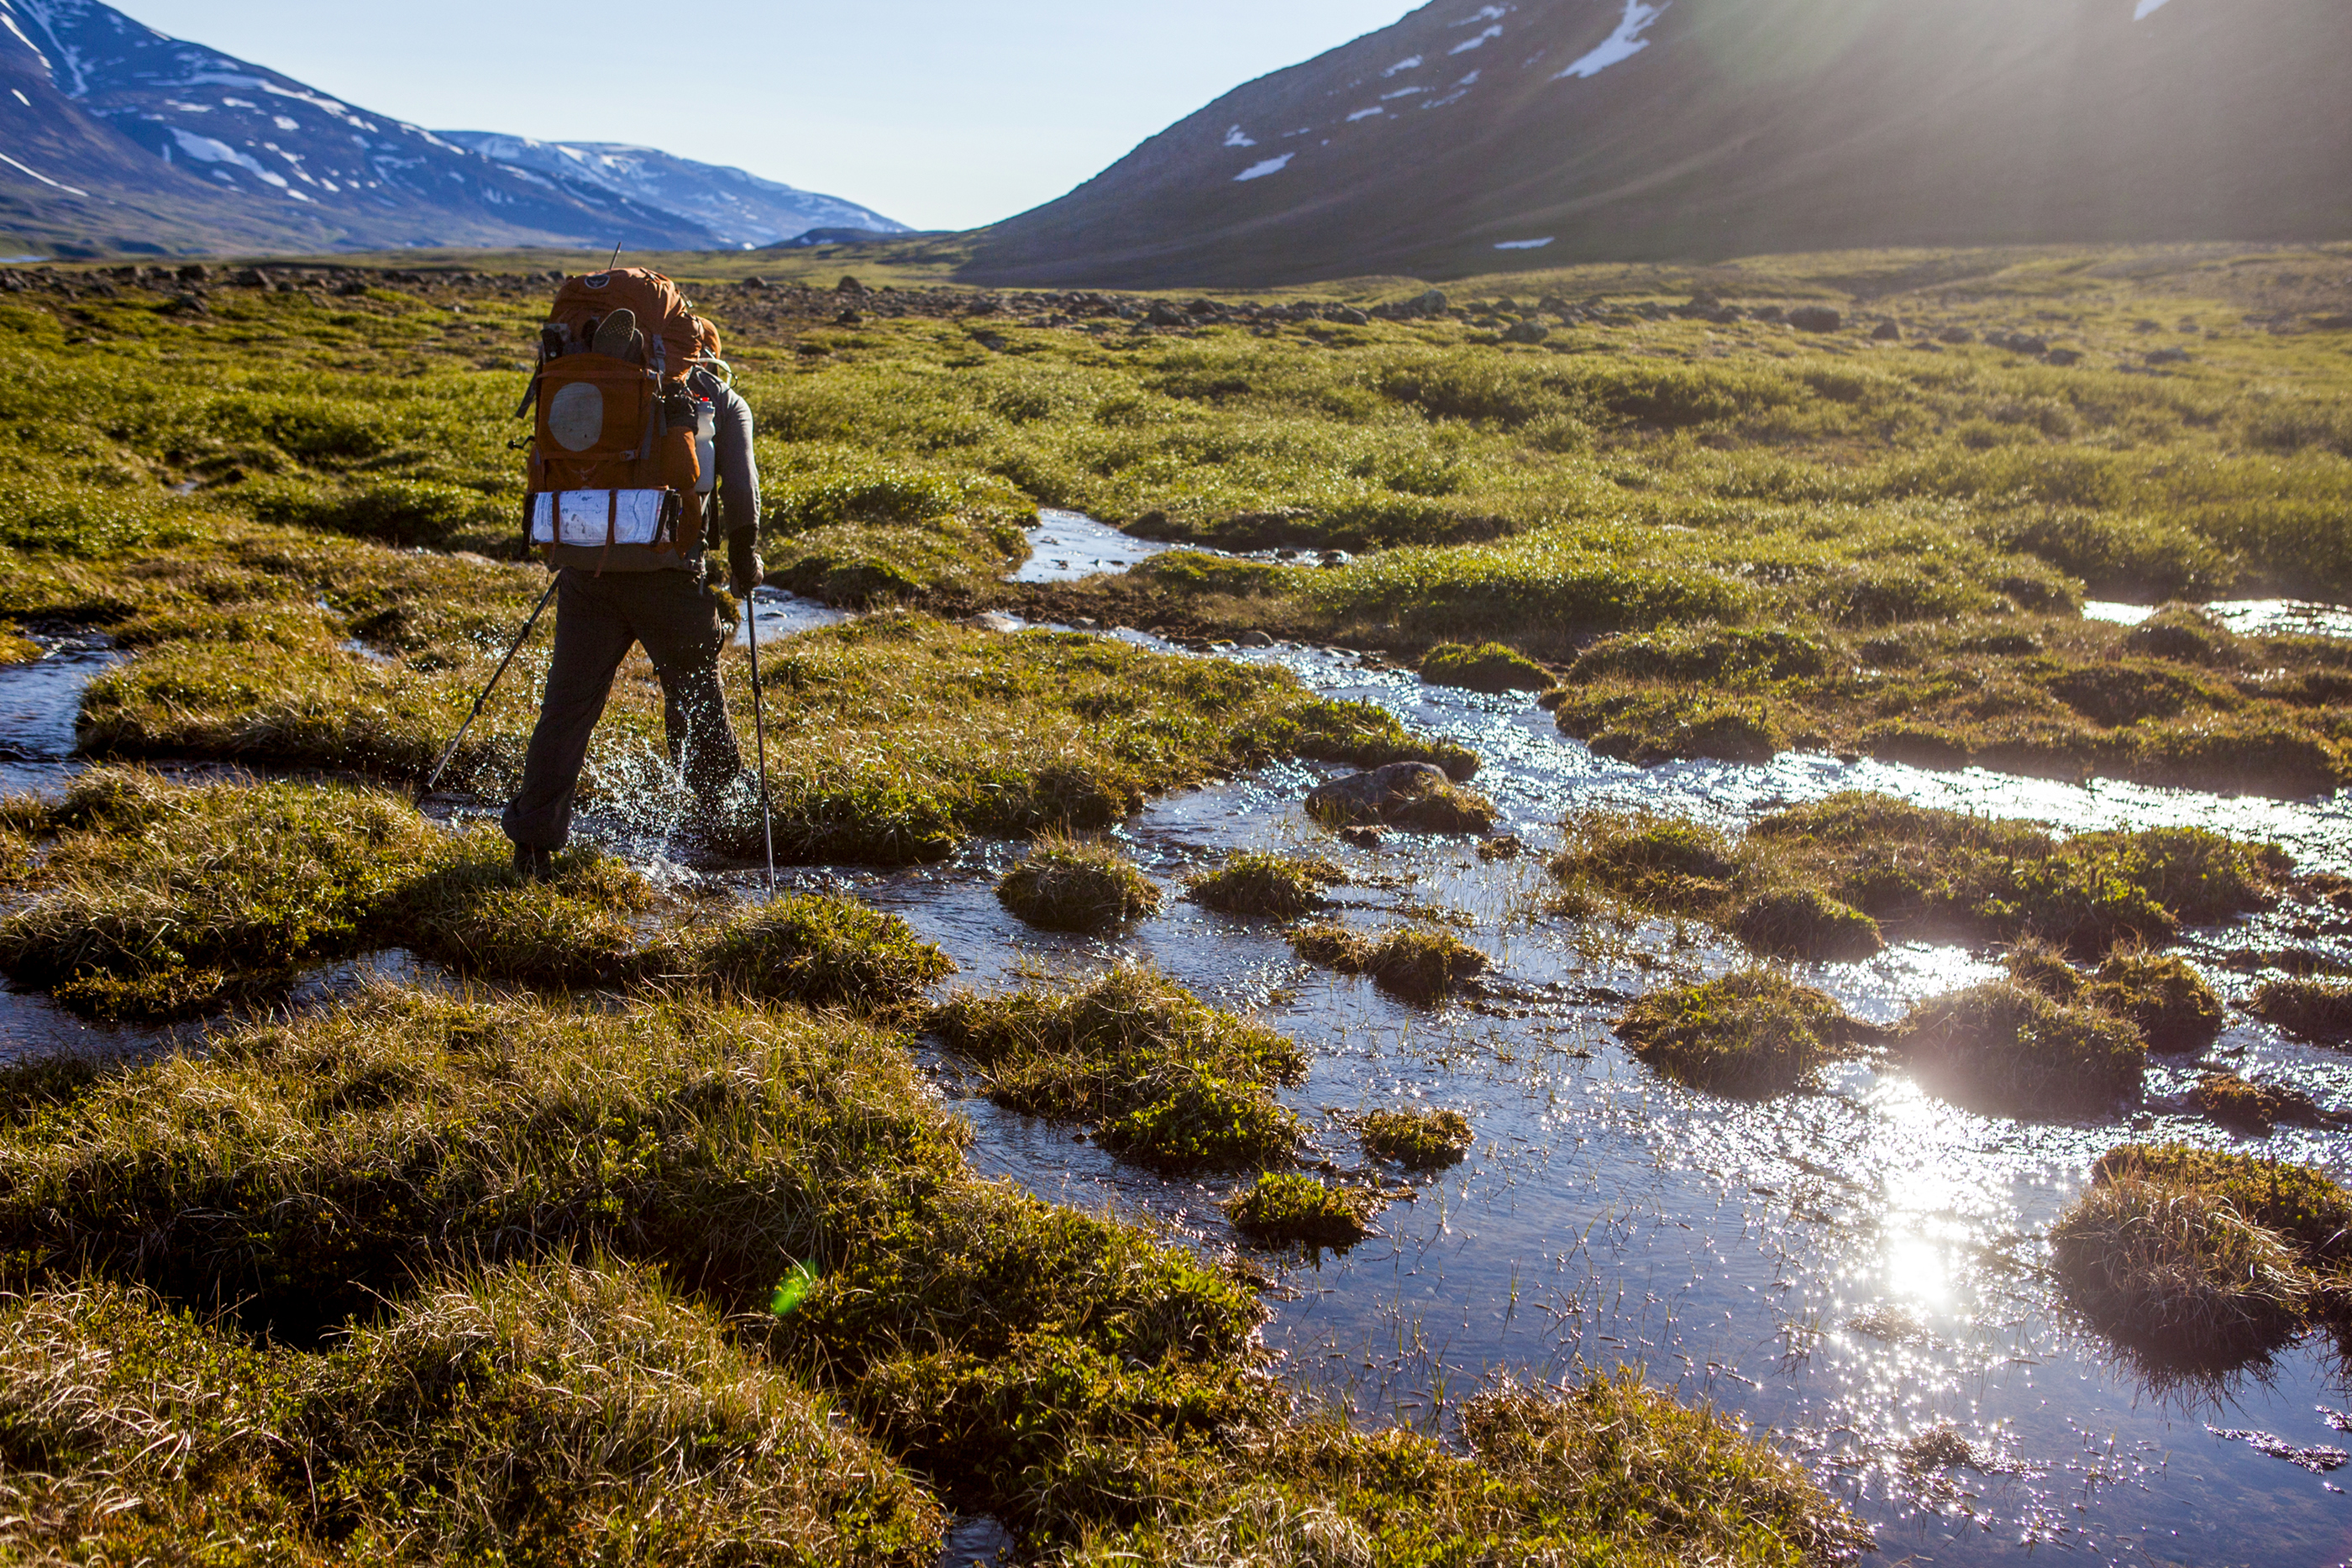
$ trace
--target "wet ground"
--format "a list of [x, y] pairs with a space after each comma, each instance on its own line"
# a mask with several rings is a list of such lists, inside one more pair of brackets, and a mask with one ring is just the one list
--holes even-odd
[[[1654, 1381], [1719, 1404], [1801, 1455], [1880, 1530], [1883, 1560], [1974, 1565], [2050, 1552], [2070, 1562], [2330, 1565], [2352, 1559], [2352, 1472], [2315, 1474], [2214, 1429], [2341, 1445], [2322, 1414], [2352, 1404], [2343, 1379], [2316, 1344], [2217, 1387], [2157, 1390], [2062, 1318], [2042, 1273], [2042, 1233], [2081, 1187], [2092, 1159], [2123, 1137], [2176, 1136], [2352, 1171], [2342, 1134], [2288, 1129], [2252, 1143], [2155, 1111], [2124, 1123], [2036, 1123], [1976, 1116], [1924, 1095], [1902, 1074], [1848, 1066], [1820, 1093], [1743, 1105], [1666, 1084], [1622, 1052], [1607, 1026], [1626, 999], [1675, 978], [1721, 972], [1742, 959], [1696, 925], [1584, 925], [1548, 914], [1541, 862], [1565, 810], [1604, 801], [1645, 804], [1734, 827], [1775, 806], [1852, 788], [2080, 830], [2189, 822], [2284, 843], [2308, 867], [2352, 871], [2352, 800], [2252, 800], [2105, 781], [2084, 786], [1795, 755], [1761, 767], [1704, 762], [1637, 771], [1564, 738], [1531, 698], [1453, 692], [1332, 651], [1280, 647], [1213, 655], [1285, 664], [1319, 692], [1378, 702], [1412, 726], [1464, 741], [1487, 759], [1479, 780], [1530, 852], [1483, 861], [1468, 841], [1392, 837], [1378, 851], [1341, 846], [1305, 821], [1298, 797], [1331, 770], [1293, 766], [1158, 802], [1119, 831], [1127, 850], [1168, 889], [1238, 847], [1310, 847], [1347, 866], [1346, 919], [1444, 919], [1493, 958], [1488, 995], [1427, 1011], [1295, 962], [1275, 923], [1220, 916], [1181, 901], [1107, 942], [1032, 932], [996, 904], [992, 883], [1019, 846], [980, 845], [948, 864], [906, 873], [796, 872], [790, 884], [841, 886], [901, 914], [963, 966], [959, 985], [1007, 986], [1025, 965], [1076, 969], [1141, 956], [1223, 1005], [1258, 1010], [1309, 1050], [1313, 1070], [1291, 1098], [1340, 1169], [1360, 1165], [1347, 1115], [1405, 1103], [1462, 1109], [1478, 1129], [1473, 1157], [1381, 1216], [1381, 1234], [1343, 1258], [1280, 1257], [1267, 1340], [1302, 1388], [1374, 1420], [1444, 1426], [1448, 1409], [1499, 1370], [1555, 1378], [1583, 1365], [1642, 1364]], [[1217, 1208], [1218, 1184], [1170, 1183], [1120, 1165], [1064, 1128], [999, 1112], [942, 1059], [940, 1082], [979, 1130], [974, 1159], [1052, 1197], [1157, 1218], [1212, 1249], [1237, 1245]], [[1861, 964], [1809, 966], [1802, 976], [1874, 1019], [1994, 970], [1986, 954], [1916, 943]], [[2300, 1085], [2330, 1109], [2352, 1109], [2352, 1056], [2308, 1049], [2240, 1013], [2208, 1059]], [[2262, 977], [2231, 955], [2328, 945], [2270, 919], [2192, 934], [2184, 949], [2234, 1001]], [[58, 740], [55, 707], [80, 665], [0, 670], [0, 724], [25, 752]], [[1048, 519], [1034, 569], [1080, 575], [1139, 543], [1069, 517]], [[1906, 1462], [1906, 1444], [1948, 1427], [1976, 1461], [1940, 1469]], [[35, 1017], [66, 1028], [43, 1003], [0, 998], [0, 1050]], [[795, 605], [761, 597], [761, 642], [792, 634]], [[2157, 1060], [2152, 1101], [2194, 1081], [2189, 1061]], [[39, 770], [11, 787], [56, 780], [70, 764], [50, 755], [5, 765]], [[2345, 611], [2297, 606], [2310, 625]]]

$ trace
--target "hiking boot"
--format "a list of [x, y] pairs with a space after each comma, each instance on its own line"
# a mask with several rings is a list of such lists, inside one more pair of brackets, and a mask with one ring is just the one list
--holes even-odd
[[593, 340], [593, 350], [597, 354], [614, 358], [627, 358], [636, 337], [636, 321], [633, 310], [622, 308], [604, 319], [597, 328]]
[[514, 846], [513, 869], [518, 875], [530, 882], [545, 883], [553, 879], [555, 852], [543, 847], [517, 842]]

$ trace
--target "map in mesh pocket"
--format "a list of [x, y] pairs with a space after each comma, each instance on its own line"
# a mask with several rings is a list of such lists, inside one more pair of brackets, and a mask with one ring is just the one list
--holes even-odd
[[597, 546], [608, 544], [651, 545], [660, 542], [666, 489], [599, 490], [541, 492], [532, 497], [530, 538], [534, 543]]

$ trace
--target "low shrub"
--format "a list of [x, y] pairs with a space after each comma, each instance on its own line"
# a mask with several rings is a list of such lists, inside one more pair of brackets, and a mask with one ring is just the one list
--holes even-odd
[[1819, 1068], [1844, 1054], [1847, 1034], [1843, 1009], [1825, 993], [1800, 986], [1773, 970], [1749, 969], [1710, 981], [1657, 992], [1634, 1003], [1612, 1026], [1637, 1058], [1685, 1085], [1727, 1095], [1760, 1098], [1794, 1090], [1812, 1079]]
[[1158, 887], [1114, 847], [1052, 835], [1036, 845], [1019, 864], [999, 880], [997, 898], [1024, 921], [1043, 929], [1071, 932], [1096, 932], [1158, 912], [1161, 897]]
[[933, 1011], [931, 1024], [948, 1044], [984, 1070], [991, 1097], [1009, 1109], [1053, 1119], [1093, 1124], [1106, 1148], [1166, 1170], [1253, 1168], [1287, 1163], [1304, 1138], [1296, 1118], [1272, 1098], [1272, 1087], [1298, 1080], [1306, 1064], [1297, 1046], [1278, 1033], [1210, 1008], [1152, 968], [1121, 965], [1091, 981], [1055, 989], [1034, 988], [992, 998], [961, 993]]
[[2004, 979], [1922, 1003], [1900, 1025], [1897, 1051], [1924, 1082], [1943, 1096], [1975, 1107], [2014, 1114], [2104, 1112], [2139, 1093], [2145, 1069], [2146, 1049], [2132, 1025], [2097, 1008], [2063, 1003]]
[[1286, 855], [1247, 850], [1231, 856], [1213, 871], [1191, 878], [1186, 884], [1187, 896], [1207, 907], [1225, 914], [1293, 919], [1323, 907], [1328, 901], [1321, 889], [1345, 880], [1345, 873], [1337, 863], [1324, 857]]
[[1249, 1239], [1267, 1247], [1294, 1245], [1345, 1250], [1369, 1234], [1369, 1218], [1380, 1200], [1374, 1194], [1329, 1185], [1308, 1176], [1267, 1172], [1224, 1207], [1235, 1228]]
[[2255, 1015], [2292, 1034], [2329, 1045], [2352, 1044], [2352, 983], [2305, 977], [2266, 981], [2257, 988], [2248, 1006]]
[[1356, 1121], [1357, 1132], [1365, 1153], [1370, 1158], [1391, 1161], [1412, 1170], [1432, 1170], [1456, 1164], [1465, 1157], [1474, 1143], [1474, 1131], [1467, 1118], [1455, 1110], [1440, 1109], [1422, 1111], [1378, 1111], [1366, 1113]]
[[1295, 929], [1287, 937], [1294, 951], [1306, 961], [1346, 974], [1370, 976], [1376, 985], [1408, 1001], [1433, 1004], [1486, 970], [1487, 956], [1446, 931], [1410, 926], [1391, 927], [1368, 937], [1337, 923], [1323, 923]]
[[1432, 648], [1421, 660], [1419, 672], [1424, 681], [1431, 684], [1492, 694], [1544, 690], [1552, 684], [1549, 674], [1540, 665], [1504, 644], [1491, 642], [1474, 647], [1459, 643], [1444, 643]]

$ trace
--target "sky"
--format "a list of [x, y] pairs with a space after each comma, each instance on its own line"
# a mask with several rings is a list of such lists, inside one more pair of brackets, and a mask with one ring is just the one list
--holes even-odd
[[491, 131], [552, 140], [635, 142], [849, 199], [919, 228], [972, 228], [1051, 200], [1114, 162], [1139, 142], [1238, 85], [1396, 22], [1413, 0], [880, 0], [818, 5], [800, 0], [706, 0], [674, 7], [592, 0], [556, 5], [499, 0], [112, 0], [120, 9], [153, 27], [272, 68], [356, 105], [431, 129]]

